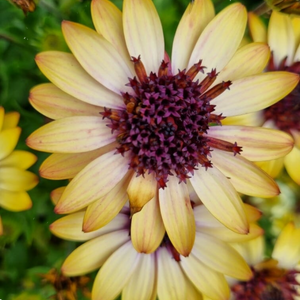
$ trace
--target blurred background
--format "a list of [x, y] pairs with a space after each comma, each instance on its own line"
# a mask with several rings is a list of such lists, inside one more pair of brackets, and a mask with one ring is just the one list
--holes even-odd
[[[4, 227], [4, 235], [0, 237], [0, 300], [14, 300], [27, 299], [31, 300], [54, 299], [64, 300], [81, 299], [89, 299], [93, 273], [89, 277], [73, 278], [69, 279], [60, 275], [59, 270], [62, 263], [67, 256], [77, 245], [73, 242], [64, 241], [52, 236], [48, 228], [51, 223], [59, 217], [53, 213], [53, 206], [50, 199], [50, 191], [65, 184], [60, 181], [52, 181], [40, 178], [40, 184], [29, 193], [33, 201], [33, 206], [31, 210], [18, 213], [9, 212], [0, 208]], [[17, 149], [29, 150], [25, 144], [26, 137], [36, 129], [48, 121], [31, 107], [28, 101], [28, 95], [31, 88], [40, 83], [49, 81], [41, 73], [37, 67], [34, 60], [36, 54], [42, 51], [53, 50], [68, 51], [62, 35], [60, 26], [62, 20], [69, 20], [81, 23], [93, 28], [90, 12], [91, 0], [37, 0], [34, 7], [33, 0], [0, 0], [0, 106], [4, 107], [6, 112], [17, 111], [21, 114], [19, 125], [22, 129], [22, 134]], [[164, 30], [166, 43], [166, 50], [170, 54], [172, 41], [178, 22], [188, 4], [188, 0], [153, 0], [161, 18]], [[48, 155], [44, 153], [35, 153], [39, 160], [30, 170], [38, 174], [39, 166]], [[226, 6], [237, 1], [221, 0], [214, 0], [217, 13]], [[250, 11], [258, 6], [261, 1], [251, 0], [242, 1]], [[271, 225], [267, 218], [263, 218], [262, 223], [269, 233], [268, 229]], [[121, 9], [122, 0], [112, 0]], [[23, 8], [29, 3], [31, 12]], [[21, 8], [13, 3], [17, 3]]]

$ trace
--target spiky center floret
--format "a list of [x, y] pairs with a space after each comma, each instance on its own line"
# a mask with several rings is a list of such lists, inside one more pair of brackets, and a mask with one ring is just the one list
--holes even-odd
[[235, 300], [294, 300], [295, 296], [299, 296], [296, 290], [300, 288], [300, 286], [296, 278], [296, 277], [300, 272], [295, 270], [287, 270], [276, 267], [273, 267], [260, 270], [256, 270], [252, 268], [253, 273], [253, 277], [250, 281], [244, 282], [239, 282], [234, 285], [231, 289]]
[[[279, 129], [288, 133], [291, 133], [291, 129], [292, 130], [300, 131], [300, 84], [298, 84], [296, 88], [288, 95], [280, 101], [269, 107], [264, 110], [264, 115], [267, 120], [272, 120]], [[283, 60], [278, 68], [274, 67], [273, 59], [271, 59], [268, 68], [270, 70], [282, 70], [291, 72], [296, 73], [300, 75], [300, 62], [296, 62], [290, 66], [286, 66], [286, 59]]]
[[128, 86], [132, 87], [132, 93], [123, 93], [123, 97], [126, 109], [122, 110], [113, 110], [107, 109], [102, 113], [103, 118], [107, 117], [111, 122], [108, 126], [118, 134], [116, 138], [119, 144], [117, 152], [123, 154], [128, 151], [130, 152], [130, 160], [129, 167], [135, 170], [139, 176], [147, 172], [155, 174], [159, 187], [165, 188], [168, 175], [176, 175], [180, 180], [185, 182], [188, 175], [200, 165], [206, 168], [212, 167], [209, 158], [212, 146], [235, 154], [240, 152], [241, 148], [234, 144], [204, 136], [211, 125], [220, 125], [224, 116], [212, 114], [215, 106], [211, 104], [211, 100], [227, 89], [232, 85], [230, 81], [220, 83], [209, 89], [214, 82], [217, 76], [215, 68], [208, 74], [202, 82], [193, 81], [197, 74], [204, 69], [200, 61], [188, 70], [179, 71], [176, 75], [172, 75], [167, 62], [163, 60], [157, 74], [152, 72], [148, 76], [140, 58], [132, 58], [137, 76], [129, 80]]

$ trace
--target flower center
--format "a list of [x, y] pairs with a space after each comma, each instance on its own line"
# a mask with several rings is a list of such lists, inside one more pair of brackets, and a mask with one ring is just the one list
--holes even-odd
[[213, 166], [209, 158], [212, 147], [236, 153], [240, 152], [241, 148], [233, 144], [204, 136], [210, 126], [221, 125], [222, 115], [213, 115], [214, 107], [210, 101], [231, 86], [230, 81], [220, 83], [209, 89], [214, 82], [217, 76], [215, 68], [200, 82], [194, 79], [198, 73], [204, 69], [200, 61], [188, 70], [179, 71], [176, 75], [172, 75], [167, 62], [162, 61], [157, 74], [152, 72], [148, 76], [143, 64], [139, 58], [132, 58], [137, 76], [129, 80], [128, 86], [132, 87], [132, 93], [123, 93], [125, 109], [121, 110], [104, 109], [103, 118], [108, 118], [111, 122], [107, 125], [117, 134], [115, 138], [118, 142], [117, 153], [123, 154], [128, 151], [130, 152], [130, 160], [129, 167], [135, 170], [138, 175], [142, 175], [146, 172], [155, 173], [159, 187], [165, 188], [168, 175], [176, 175], [181, 183], [189, 178], [188, 173], [192, 173], [199, 165], [206, 168]]
[[[288, 95], [280, 101], [264, 110], [264, 115], [267, 120], [272, 120], [279, 129], [288, 133], [291, 133], [291, 129], [292, 130], [300, 131], [300, 84], [298, 84], [296, 88]], [[283, 60], [278, 68], [274, 67], [273, 59], [271, 59], [268, 68], [271, 71], [276, 70], [280, 70], [287, 71], [295, 73], [300, 74], [300, 62], [296, 62], [290, 66], [286, 66], [286, 59]]]

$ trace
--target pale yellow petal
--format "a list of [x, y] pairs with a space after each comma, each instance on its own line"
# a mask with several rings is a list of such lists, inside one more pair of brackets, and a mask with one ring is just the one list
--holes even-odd
[[99, 229], [107, 224], [117, 215], [128, 200], [128, 198], [126, 190], [131, 177], [133, 176], [130, 170], [108, 193], [99, 199], [95, 201], [87, 207], [83, 223], [83, 231], [88, 232]]
[[3, 122], [2, 130], [14, 128], [16, 127], [19, 121], [20, 117], [20, 113], [18, 112], [9, 112], [4, 115]]
[[9, 155], [4, 158], [5, 159], [0, 160], [0, 167], [6, 166], [17, 167], [22, 169], [26, 169], [30, 167], [36, 162], [37, 158], [33, 153], [27, 151], [21, 150], [15, 150]]
[[58, 119], [73, 116], [100, 116], [100, 112], [102, 112], [103, 108], [99, 106], [92, 105], [85, 102], [81, 101], [74, 97], [64, 92], [51, 83], [44, 83], [36, 86], [30, 90], [29, 100], [31, 104], [37, 111], [51, 119]]
[[32, 207], [32, 202], [28, 194], [28, 193], [22, 191], [18, 192], [11, 191], [5, 190], [0, 188], [0, 206], [8, 210], [17, 212], [29, 209]]
[[36, 63], [45, 76], [60, 89], [65, 92], [78, 99], [93, 105], [112, 108], [121, 108], [124, 106], [121, 96], [111, 91], [103, 86], [89, 75], [80, 65], [72, 54], [55, 51], [40, 52], [36, 57]]
[[233, 81], [230, 88], [214, 99], [211, 103], [216, 105], [214, 113], [217, 114], [222, 114], [225, 116], [234, 116], [254, 112], [265, 108], [275, 103], [280, 100], [292, 91], [298, 83], [299, 79], [299, 75], [293, 73], [277, 71], [279, 72], [269, 72], [247, 77]]
[[101, 198], [114, 188], [117, 183], [122, 179], [127, 172], [128, 168], [128, 160], [121, 155], [116, 155], [114, 150], [101, 156], [93, 161], [80, 171], [68, 185], [57, 205], [55, 209], [55, 213], [69, 213], [77, 211], [87, 206], [94, 201]]
[[157, 190], [157, 183], [154, 172], [150, 174], [146, 173], [142, 176], [143, 175], [137, 176], [132, 176], [131, 180], [128, 186], [127, 191], [130, 203], [131, 213], [132, 214], [133, 214], [140, 211], [146, 203], [152, 199], [156, 194]]
[[159, 207], [158, 197], [156, 196], [146, 204], [141, 211], [137, 213], [132, 216], [131, 229], [131, 237], [132, 243], [137, 252], [144, 253], [152, 253], [158, 248], [161, 243], [165, 233], [165, 230]]
[[185, 275], [186, 279], [186, 299], [193, 300], [203, 300], [203, 297], [201, 293], [200, 292], [190, 280]]
[[141, 56], [141, 60], [145, 67], [147, 73], [153, 72], [157, 72], [161, 63], [164, 58], [164, 38], [161, 23], [155, 7], [151, 0], [124, 0], [123, 5], [123, 24], [126, 43], [130, 56], [136, 57]]
[[82, 225], [85, 211], [81, 211], [76, 213], [70, 214], [61, 218], [57, 220], [49, 226], [51, 232], [58, 237], [66, 240], [77, 241], [86, 241], [103, 235], [109, 233], [128, 227], [130, 221], [127, 215], [123, 214], [119, 214], [109, 223], [105, 226], [95, 231], [86, 233], [82, 231]]
[[69, 276], [79, 276], [88, 273], [97, 269], [103, 265], [111, 255], [111, 254], [118, 249], [130, 239], [126, 230], [119, 230], [100, 236], [89, 241], [83, 244], [73, 251], [67, 258], [64, 262], [61, 269], [63, 274]]
[[241, 198], [240, 197], [232, 185], [228, 178], [224, 175], [215, 167], [209, 168], [206, 170], [202, 167], [195, 171], [193, 176], [189, 179], [194, 189], [205, 206], [217, 219], [227, 227], [235, 232], [247, 234], [249, 231], [249, 225], [247, 221]]
[[295, 45], [300, 45], [300, 18], [295, 16], [293, 17], [292, 18], [292, 22], [295, 38]]
[[283, 168], [284, 164], [284, 157], [276, 159], [267, 161], [265, 161], [255, 162], [256, 165], [272, 177], [275, 178], [279, 175]]
[[[203, 31], [198, 40], [191, 55], [188, 65], [188, 68], [192, 66], [200, 60], [202, 60], [202, 65], [206, 67], [209, 73], [211, 69], [216, 68], [217, 72], [221, 71], [227, 64], [238, 48], [244, 34], [247, 20], [247, 13], [245, 7], [239, 3], [230, 5], [220, 12], [206, 27]], [[201, 73], [195, 78], [202, 79], [205, 75]]]
[[289, 175], [296, 183], [300, 185], [300, 149], [299, 149], [296, 147], [294, 147], [292, 151], [289, 154], [285, 156], [284, 160], [284, 164], [287, 171]]
[[50, 196], [51, 202], [55, 205], [57, 204], [66, 187], [67, 186], [63, 186], [58, 188], [57, 188], [51, 191]]
[[98, 273], [95, 279], [92, 291], [92, 299], [99, 300], [99, 299], [114, 300], [120, 293], [124, 287], [130, 279], [132, 275], [136, 270], [139, 265], [140, 259], [143, 254], [137, 253], [132, 246], [131, 242], [129, 241], [113, 253], [107, 260]]
[[296, 129], [291, 129], [291, 133], [294, 139], [295, 145], [296, 147], [300, 149], [300, 131], [294, 130]]
[[241, 155], [247, 159], [254, 161], [262, 161], [267, 160], [276, 159], [285, 155], [290, 152], [293, 147], [293, 140], [291, 136], [281, 131], [276, 130], [267, 128], [254, 127], [234, 126], [215, 126], [209, 128], [208, 132], [208, 136], [233, 143], [237, 142], [237, 145], [242, 147]]
[[227, 117], [223, 120], [221, 121], [222, 125], [231, 125], [250, 126], [262, 126], [265, 121], [264, 117], [261, 111], [257, 111], [259, 112], [255, 112], [247, 114], [236, 116], [231, 117]]
[[276, 196], [280, 193], [279, 187], [276, 183], [272, 178], [253, 163], [249, 161], [243, 157], [239, 155], [235, 155], [235, 156], [231, 153], [215, 149], [212, 152], [212, 156], [211, 160], [214, 166], [216, 166], [224, 175], [228, 177], [232, 184], [238, 192], [248, 195], [258, 197], [268, 198]]
[[196, 1], [190, 2], [184, 13], [176, 30], [172, 48], [172, 67], [173, 73], [177, 73], [178, 69], [182, 70], [186, 68], [188, 64], [189, 59], [193, 49], [200, 35], [206, 26], [213, 18], [215, 16], [213, 3], [209, 0], [194, 0]]
[[173, 176], [169, 176], [169, 180], [165, 189], [159, 189], [159, 201], [162, 217], [168, 236], [174, 247], [181, 255], [188, 256], [192, 249], [195, 237], [195, 221], [187, 187], [184, 183], [179, 183], [177, 178]]
[[75, 153], [91, 151], [105, 146], [115, 141], [115, 136], [111, 134], [111, 129], [106, 126], [106, 122], [100, 117], [90, 116], [75, 116], [56, 120], [41, 127], [34, 132], [27, 138], [26, 142], [28, 146], [36, 150], [47, 152], [62, 153]]
[[252, 12], [249, 12], [248, 15], [248, 27], [249, 25], [250, 34], [254, 42], [262, 42], [267, 43], [267, 29], [265, 25], [261, 19], [256, 15]]
[[12, 153], [18, 142], [19, 137], [21, 132], [21, 128], [17, 127], [13, 128], [0, 131], [0, 146], [1, 144], [0, 153], [0, 160], [6, 157], [10, 154]]

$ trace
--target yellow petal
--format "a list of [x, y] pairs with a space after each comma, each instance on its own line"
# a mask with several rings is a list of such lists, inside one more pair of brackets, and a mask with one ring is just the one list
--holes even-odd
[[153, 2], [150, 0], [124, 0], [123, 5], [123, 21], [124, 33], [127, 47], [129, 51], [130, 55], [137, 58], [140, 54], [143, 63], [148, 74], [151, 72], [157, 72], [161, 63], [164, 58], [164, 38], [161, 23]]
[[[300, 43], [300, 19], [299, 17], [295, 17], [293, 18], [292, 19], [292, 23], [295, 36], [295, 45], [299, 45]], [[295, 59], [294, 61], [296, 61]]]
[[231, 125], [250, 126], [262, 126], [265, 121], [264, 117], [261, 111], [257, 112], [242, 115], [230, 117], [226, 117], [225, 119], [221, 121], [222, 125]]
[[5, 111], [3, 107], [1, 105], [0, 107], [0, 132], [1, 132], [3, 124], [4, 117]]
[[280, 173], [283, 168], [284, 164], [284, 157], [272, 160], [256, 162], [255, 164], [265, 172], [271, 176], [271, 177], [276, 178]]
[[172, 49], [172, 69], [175, 74], [178, 70], [178, 69], [182, 70], [186, 68], [188, 64], [189, 59], [193, 49], [200, 35], [206, 26], [213, 18], [215, 14], [214, 11], [214, 6], [210, 0], [194, 0], [196, 1], [190, 2], [183, 15], [177, 28], [174, 39]]
[[227, 227], [235, 232], [247, 234], [249, 231], [249, 227], [241, 199], [237, 192], [227, 178], [215, 167], [209, 168], [206, 170], [202, 167], [195, 171], [193, 176], [189, 179], [193, 187], [200, 199], [209, 211], [222, 223]]
[[[206, 67], [209, 73], [214, 67], [219, 73], [229, 61], [238, 48], [244, 34], [247, 20], [247, 13], [245, 8], [241, 3], [237, 3], [228, 6], [223, 10], [205, 27], [195, 46], [188, 64], [188, 69], [201, 59], [202, 61], [202, 65]], [[199, 79], [203, 78], [205, 75], [201, 73], [195, 78]]]
[[115, 136], [111, 134], [111, 129], [106, 126], [106, 122], [103, 122], [102, 117], [88, 116], [75, 116], [56, 120], [43, 126], [38, 129], [27, 138], [26, 142], [28, 146], [39, 151], [65, 153], [74, 153], [91, 151], [107, 145], [115, 141]]
[[54, 119], [58, 119], [73, 116], [81, 116], [79, 115], [88, 116], [99, 116], [99, 113], [103, 111], [103, 108], [98, 106], [92, 105], [79, 100], [64, 92], [51, 83], [47, 83], [36, 86], [30, 90], [29, 100], [32, 106], [38, 111], [49, 118]]
[[284, 160], [284, 164], [287, 171], [289, 175], [296, 183], [300, 185], [300, 171], [299, 173], [300, 167], [300, 149], [299, 149], [296, 147], [295, 146], [289, 154], [285, 156]]
[[236, 80], [232, 84], [229, 90], [227, 90], [213, 100], [212, 104], [216, 105], [214, 113], [217, 114], [222, 114], [225, 116], [234, 116], [254, 112], [265, 108], [275, 103], [280, 100], [292, 91], [298, 83], [299, 79], [299, 75], [293, 73], [277, 71], [279, 72], [269, 72]]
[[132, 243], [137, 252], [144, 253], [152, 253], [158, 248], [161, 243], [165, 233], [165, 229], [160, 212], [159, 206], [158, 197], [156, 196], [144, 206], [142, 210], [132, 216], [131, 231], [131, 237]]
[[127, 191], [130, 203], [131, 213], [132, 214], [133, 214], [140, 211], [146, 203], [152, 199], [155, 195], [157, 190], [157, 182], [154, 173], [149, 174], [145, 172], [144, 176], [132, 176], [131, 180], [128, 186]]
[[0, 159], [2, 159], [6, 157], [10, 154], [11, 154], [17, 144], [21, 132], [21, 128], [17, 127], [14, 128], [3, 130], [0, 132], [0, 146], [1, 144], [0, 153]]
[[248, 17], [248, 24], [251, 36], [254, 42], [262, 42], [267, 43], [267, 30], [265, 25], [261, 19], [256, 15], [252, 12], [249, 12]]
[[117, 183], [122, 179], [127, 172], [128, 168], [128, 163], [127, 159], [120, 155], [114, 155], [115, 151], [111, 151], [101, 156], [93, 161], [77, 174], [74, 178], [68, 185], [57, 205], [55, 209], [55, 213], [69, 213], [77, 211], [87, 206], [94, 201], [101, 198], [114, 188]]
[[20, 115], [20, 113], [16, 112], [9, 112], [4, 115], [3, 122], [2, 130], [14, 128], [16, 127], [19, 121]]
[[0, 188], [0, 206], [8, 210], [17, 212], [29, 209], [32, 207], [32, 203], [30, 198], [28, 194], [25, 192], [18, 192], [8, 191]]
[[[109, 257], [115, 251], [121, 246], [127, 242], [130, 238], [126, 230], [121, 230], [113, 232], [98, 237], [91, 240], [83, 244], [73, 251], [67, 258], [64, 262], [61, 269], [63, 274], [69, 276], [79, 276], [88, 273], [97, 269], [102, 266]], [[95, 288], [96, 283], [94, 283]]]
[[103, 86], [89, 75], [80, 65], [72, 54], [55, 51], [40, 52], [36, 57], [36, 63], [45, 76], [60, 89], [65, 92], [78, 99], [93, 105], [112, 108], [123, 108], [123, 101], [121, 97]]
[[254, 127], [234, 126], [215, 126], [209, 128], [208, 132], [208, 136], [219, 139], [227, 141], [233, 143], [237, 142], [238, 145], [242, 147], [242, 156], [252, 161], [261, 161], [275, 159], [279, 158], [285, 155], [290, 152], [293, 147], [293, 140], [291, 136], [281, 131], [267, 128]]
[[240, 193], [257, 197], [269, 198], [272, 197], [277, 196], [280, 192], [279, 188], [275, 181], [269, 175], [264, 172], [253, 163], [239, 155], [234, 156], [233, 154], [215, 149], [213, 149], [212, 156], [212, 162], [223, 174], [229, 178], [232, 184], [235, 188]]
[[2, 219], [0, 215], [0, 236], [2, 236], [4, 232], [3, 228]]
[[51, 190], [50, 197], [50, 198], [53, 204], [56, 205], [61, 197], [61, 196], [63, 193], [66, 187], [67, 186], [63, 186], [58, 188], [57, 188], [52, 191]]
[[62, 21], [62, 30], [66, 41], [73, 54], [87, 73], [107, 88], [118, 94], [132, 91], [131, 87], [127, 87], [128, 79], [133, 77], [133, 74], [115, 48], [99, 34], [95, 31], [83, 25], [68, 21]]
[[191, 251], [193, 247], [195, 236], [195, 223], [194, 216], [189, 196], [188, 190], [186, 185], [182, 183], [178, 183], [178, 179], [173, 176], [169, 176], [169, 180], [166, 189], [159, 189], [159, 201], [162, 217], [168, 236], [174, 247], [180, 254], [184, 256], [188, 256]]
[[6, 166], [17, 167], [22, 169], [26, 169], [30, 167], [36, 162], [37, 158], [35, 155], [30, 152], [22, 150], [15, 150], [9, 155], [0, 161], [0, 167]]
[[95, 201], [87, 207], [83, 223], [83, 231], [88, 232], [99, 229], [107, 224], [117, 215], [128, 200], [128, 198], [126, 190], [131, 177], [133, 176], [131, 171], [130, 171], [105, 195], [99, 199]]

